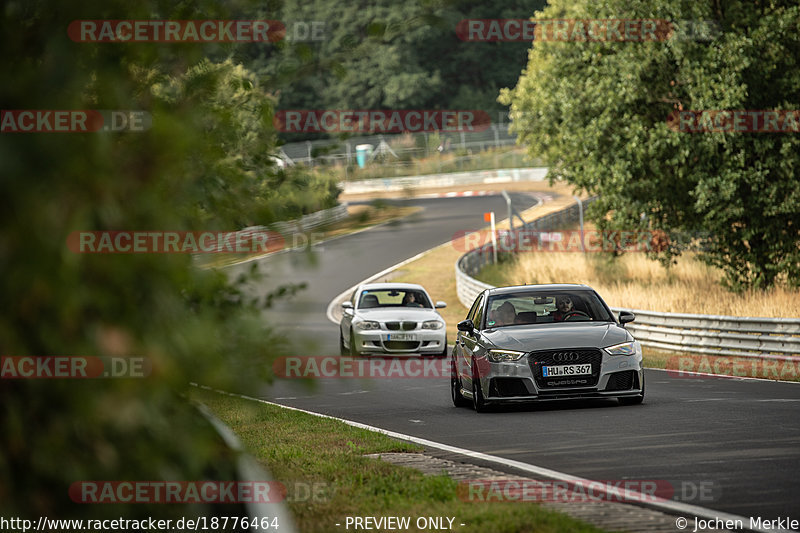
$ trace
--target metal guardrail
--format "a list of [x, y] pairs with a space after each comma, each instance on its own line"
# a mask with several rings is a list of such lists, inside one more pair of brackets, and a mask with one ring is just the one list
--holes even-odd
[[460, 185], [501, 183], [526, 181], [542, 181], [546, 178], [548, 167], [528, 167], [490, 170], [481, 170], [401, 177], [397, 178], [376, 178], [364, 180], [356, 180], [342, 183], [343, 192], [347, 194], [353, 194], [373, 192], [400, 191], [417, 188], [450, 187]]
[[324, 225], [332, 223], [346, 218], [348, 214], [347, 208], [347, 204], [343, 203], [331, 208], [312, 213], [297, 219], [272, 223], [266, 226], [261, 225], [247, 227], [237, 232], [245, 240], [249, 237], [257, 233], [272, 231], [280, 233], [284, 239], [293, 235], [310, 231]]
[[[271, 477], [265, 469], [250, 455], [245, 451], [238, 437], [232, 430], [213, 414], [211, 410], [204, 404], [198, 403], [196, 407], [215, 429], [228, 447], [236, 453], [236, 470], [239, 482], [251, 482], [262, 483], [271, 481]], [[259, 526], [265, 517], [269, 521], [276, 519], [282, 533], [296, 533], [294, 521], [288, 508], [281, 499], [276, 498], [268, 502], [249, 501], [243, 504], [246, 514], [241, 518], [247, 518], [252, 527], [246, 529], [253, 531], [264, 531]], [[193, 386], [208, 390], [215, 390], [208, 387], [192, 383]], [[223, 391], [214, 391], [220, 393]]]
[[[800, 355], [800, 318], [779, 318], [745, 317], [660, 312], [623, 308], [611, 308], [616, 313], [623, 310], [634, 312], [636, 321], [625, 326], [642, 345], [672, 351], [714, 355], [784, 359]], [[484, 266], [492, 261], [492, 250], [491, 243], [463, 254], [455, 263], [456, 288], [459, 300], [466, 308], [470, 307], [479, 293], [493, 286], [473, 278]], [[565, 209], [525, 224], [527, 230], [549, 231], [576, 221], [578, 214], [577, 204]]]
[[[636, 322], [628, 324], [627, 329], [644, 345], [665, 350], [706, 354], [750, 357], [754, 356], [776, 358], [783, 356], [800, 355], [800, 319], [721, 316], [677, 313], [666, 313], [643, 310], [625, 309], [634, 312], [636, 316]], [[611, 308], [615, 312], [620, 312], [623, 308]]]
[[[290, 240], [297, 246], [296, 237], [308, 232], [321, 226], [341, 220], [348, 217], [347, 204], [343, 203], [331, 208], [312, 213], [294, 220], [276, 222], [271, 224], [246, 227], [230, 234], [235, 236], [236, 242], [248, 243], [258, 234], [275, 232], [280, 234], [281, 247], [290, 248]], [[202, 254], [193, 252], [192, 257], [194, 261], [200, 261]], [[309, 241], [303, 240], [303, 247]]]
[[277, 231], [284, 235], [290, 235], [294, 233], [306, 232], [317, 228], [323, 225], [338, 221], [347, 217], [347, 204], [343, 203], [331, 208], [315, 212], [294, 220], [277, 222], [269, 225], [268, 228], [272, 230]]

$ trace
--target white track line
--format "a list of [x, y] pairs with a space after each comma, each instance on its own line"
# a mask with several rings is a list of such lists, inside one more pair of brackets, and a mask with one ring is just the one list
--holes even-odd
[[[759, 378], [744, 376], [737, 376], [726, 374], [718, 374], [672, 369], [659, 368], [645, 367], [646, 369], [666, 372], [670, 373], [681, 373], [696, 376], [714, 378], [721, 378], [739, 380], [763, 381], [773, 383], [781, 383], [800, 384], [800, 382], [780, 380], [764, 378]], [[675, 379], [683, 379], [679, 376], [669, 376]]]

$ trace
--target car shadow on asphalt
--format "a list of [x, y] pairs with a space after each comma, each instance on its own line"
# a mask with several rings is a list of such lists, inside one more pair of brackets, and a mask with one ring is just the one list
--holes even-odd
[[555, 400], [537, 403], [532, 402], [528, 403], [497, 405], [491, 406], [491, 412], [496, 413], [537, 412], [562, 411], [624, 407], [631, 407], [629, 406], [623, 406], [615, 399], [581, 399], [577, 400]]

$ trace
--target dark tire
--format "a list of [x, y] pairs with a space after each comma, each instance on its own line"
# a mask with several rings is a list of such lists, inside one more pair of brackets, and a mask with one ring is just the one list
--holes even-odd
[[340, 355], [345, 356], [350, 354], [349, 349], [345, 346], [343, 336], [340, 328], [339, 342], [340, 350]]
[[473, 372], [472, 385], [473, 400], [472, 405], [477, 413], [483, 413], [488, 412], [489, 406], [483, 397], [479, 378], [476, 371], [476, 363], [473, 358], [472, 363]]
[[645, 385], [644, 376], [643, 374], [642, 383], [642, 389], [640, 394], [632, 397], [625, 397], [619, 398], [619, 403], [624, 406], [633, 405], [638, 405], [643, 403], [645, 392]]
[[445, 338], [444, 346], [443, 351], [439, 354], [438, 355], [439, 357], [446, 358], [448, 355], [448, 350], [447, 339]]
[[455, 359], [451, 360], [451, 382], [450, 386], [451, 390], [451, 398], [455, 407], [468, 407], [472, 404], [468, 399], [463, 396], [461, 392], [461, 383], [456, 370]]
[[351, 327], [350, 332], [350, 345], [349, 354], [353, 357], [357, 357], [360, 355], [357, 349], [356, 348], [354, 339], [355, 339], [353, 330]]

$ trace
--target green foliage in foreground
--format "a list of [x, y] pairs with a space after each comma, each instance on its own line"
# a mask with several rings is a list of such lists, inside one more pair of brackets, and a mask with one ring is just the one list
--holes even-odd
[[[554, 0], [539, 17], [550, 19], [654, 19], [708, 21], [720, 30], [693, 35], [683, 23], [672, 38], [659, 42], [537, 42], [531, 49], [528, 65], [515, 89], [502, 92], [501, 101], [511, 105], [513, 128], [530, 153], [547, 158], [553, 178], [558, 176], [600, 198], [589, 211], [603, 227], [628, 230], [651, 229], [703, 234], [704, 260], [725, 270], [727, 286], [766, 288], [785, 281], [796, 284], [800, 278], [800, 189], [797, 185], [800, 166], [800, 135], [796, 133], [689, 133], [672, 130], [666, 121], [671, 113], [686, 110], [800, 110], [800, 76], [797, 29], [800, 24], [800, 8], [795, 1], [774, 1], [757, 4], [740, 0], [722, 3], [660, 0], [614, 0], [607, 2]], [[681, 250], [671, 246], [660, 255], [666, 263]]]
[[[245, 390], [266, 378], [272, 355], [282, 341], [265, 328], [258, 314], [265, 301], [254, 299], [220, 273], [196, 269], [189, 254], [80, 255], [66, 247], [70, 232], [113, 230], [175, 231], [236, 230], [251, 224], [264, 224], [332, 204], [337, 190], [321, 178], [278, 170], [269, 156], [276, 149], [272, 120], [273, 98], [248, 70], [228, 59], [235, 49], [215, 45], [134, 43], [78, 43], [68, 39], [68, 23], [81, 19], [226, 19], [231, 15], [216, 2], [171, 3], [155, 0], [139, 2], [92, 0], [81, 4], [26, 0], [5, 2], [0, 17], [4, 80], [0, 92], [4, 109], [65, 110], [142, 110], [152, 114], [152, 128], [143, 132], [54, 133], [0, 133], [0, 257], [4, 310], [0, 324], [0, 356], [109, 356], [146, 358], [153, 372], [145, 379], [0, 379], [0, 516], [59, 518], [148, 514], [146, 507], [74, 505], [66, 492], [73, 482], [84, 480], [166, 480], [233, 479], [224, 446], [206, 422], [183, 405], [180, 395], [192, 381]], [[161, 505], [158, 513], [185, 515], [195, 509]]]
[[341, 422], [264, 404], [205, 391], [195, 391], [192, 396], [206, 404], [240, 436], [246, 449], [270, 469], [276, 480], [287, 485], [289, 499], [295, 494], [294, 487], [319, 486], [319, 498], [305, 498], [288, 502], [300, 531], [325, 533], [338, 529], [334, 524], [343, 522], [346, 516], [411, 516], [413, 524], [417, 517], [455, 517], [459, 532], [473, 532], [524, 533], [528, 532], [549, 533], [563, 532], [592, 533], [600, 530], [532, 503], [465, 502], [459, 497], [457, 482], [446, 476], [426, 476], [416, 470], [395, 466], [363, 455], [367, 454], [397, 452], [421, 452], [420, 447], [399, 442], [384, 435], [346, 425]]

